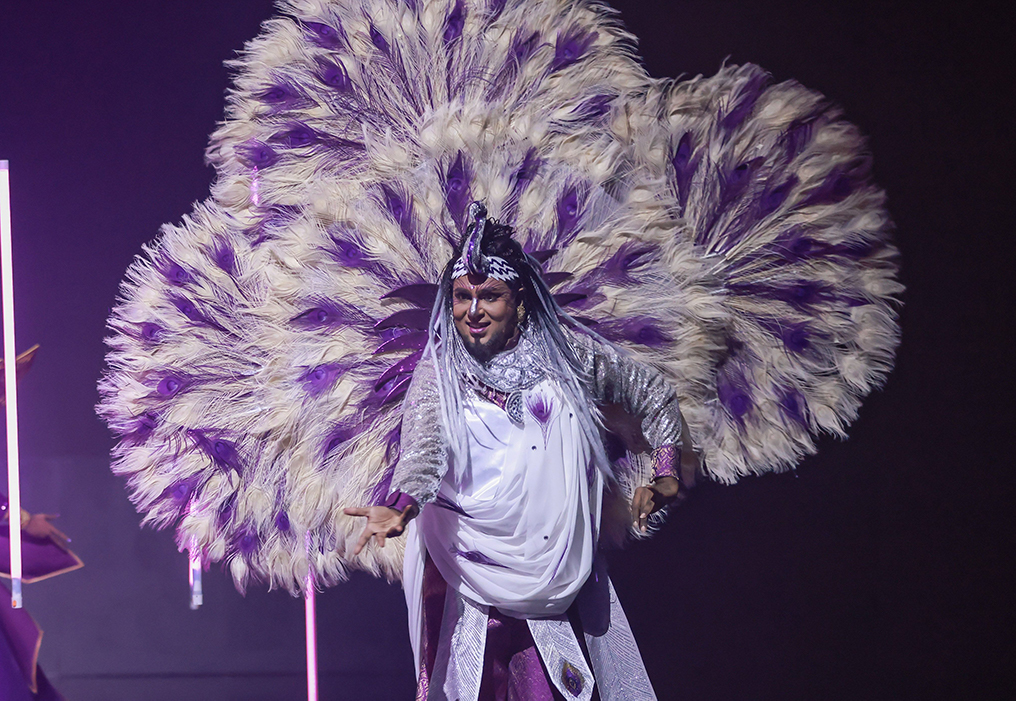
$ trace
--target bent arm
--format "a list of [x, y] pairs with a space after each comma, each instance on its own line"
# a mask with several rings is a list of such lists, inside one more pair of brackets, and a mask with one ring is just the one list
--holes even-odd
[[619, 350], [588, 337], [575, 335], [574, 349], [587, 374], [587, 387], [595, 401], [600, 404], [617, 404], [628, 414], [640, 419], [642, 433], [650, 448], [654, 468], [653, 479], [667, 476], [678, 478], [683, 446], [682, 435], [683, 423], [675, 390], [661, 373], [651, 366], [638, 362]]
[[434, 365], [430, 358], [425, 357], [416, 368], [403, 407], [403, 420], [401, 434], [400, 458], [393, 475], [391, 493], [384, 505], [402, 512], [410, 505], [418, 508], [434, 500], [448, 467], [448, 448], [442, 426], [440, 399]]

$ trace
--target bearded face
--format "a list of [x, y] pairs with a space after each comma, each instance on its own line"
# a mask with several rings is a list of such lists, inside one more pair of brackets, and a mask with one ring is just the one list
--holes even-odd
[[485, 362], [514, 342], [518, 331], [517, 307], [519, 292], [511, 288], [506, 282], [485, 276], [469, 274], [454, 279], [452, 288], [453, 314], [455, 325], [468, 351], [480, 362]]

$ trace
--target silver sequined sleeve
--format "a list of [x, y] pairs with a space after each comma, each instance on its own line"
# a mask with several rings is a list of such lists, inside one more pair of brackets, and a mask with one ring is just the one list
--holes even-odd
[[430, 357], [424, 357], [415, 370], [404, 402], [400, 457], [393, 476], [392, 491], [400, 491], [414, 498], [421, 507], [435, 498], [448, 466], [448, 450], [441, 424], [441, 409], [434, 365]]
[[674, 446], [679, 456], [681, 446], [682, 420], [675, 391], [660, 372], [651, 366], [638, 362], [623, 352], [586, 336], [573, 335], [573, 349], [587, 373], [587, 386], [595, 401], [600, 404], [620, 404], [627, 413], [640, 418], [643, 435], [653, 450], [666, 446]]

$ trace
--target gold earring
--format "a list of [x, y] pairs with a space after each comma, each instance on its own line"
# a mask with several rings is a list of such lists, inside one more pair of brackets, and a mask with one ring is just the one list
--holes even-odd
[[520, 323], [524, 322], [526, 314], [526, 311], [523, 300], [522, 302], [521, 300], [517, 306], [517, 322]]

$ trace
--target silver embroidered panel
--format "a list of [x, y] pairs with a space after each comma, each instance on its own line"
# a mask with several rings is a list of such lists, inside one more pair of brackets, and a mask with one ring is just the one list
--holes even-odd
[[545, 665], [551, 682], [566, 699], [576, 699], [576, 701], [587, 701], [591, 699], [595, 681], [570, 623], [567, 619], [529, 619], [527, 623], [541, 658]]
[[429, 688], [428, 701], [474, 701], [478, 699], [482, 675], [488, 617], [488, 608], [463, 597], [457, 592], [449, 588], [446, 595], [438, 649], [436, 654], [433, 675]]
[[610, 624], [603, 636], [584, 635], [591, 665], [595, 671], [601, 701], [656, 701], [656, 697], [628, 622], [612, 584], [608, 579], [610, 606]]

